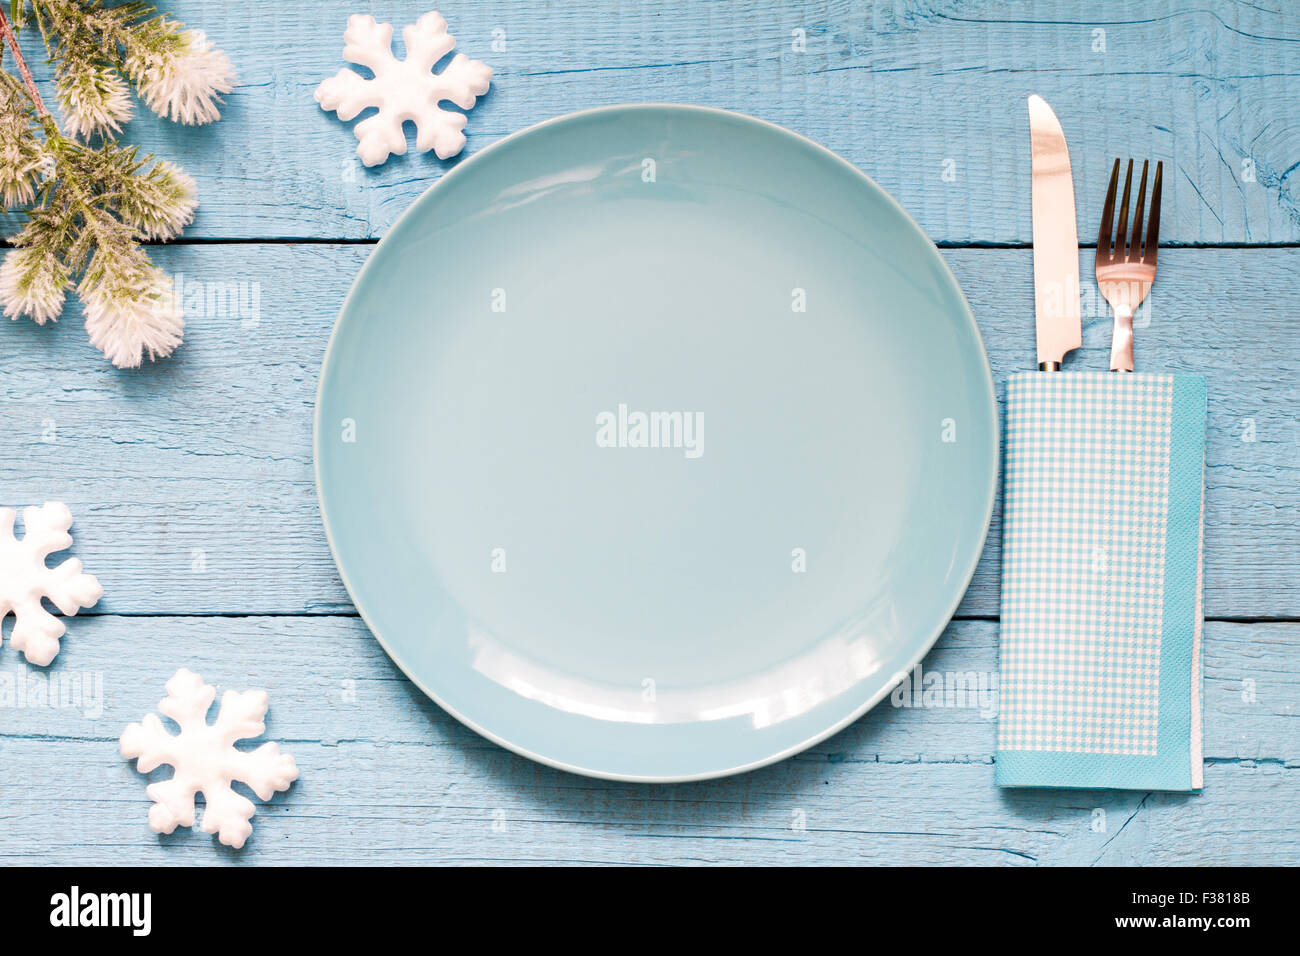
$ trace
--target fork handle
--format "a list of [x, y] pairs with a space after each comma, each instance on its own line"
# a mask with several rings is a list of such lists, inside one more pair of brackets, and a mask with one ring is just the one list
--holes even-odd
[[1114, 307], [1114, 320], [1110, 361], [1110, 370], [1114, 372], [1130, 372], [1134, 371], [1133, 348], [1133, 309], [1125, 303]]

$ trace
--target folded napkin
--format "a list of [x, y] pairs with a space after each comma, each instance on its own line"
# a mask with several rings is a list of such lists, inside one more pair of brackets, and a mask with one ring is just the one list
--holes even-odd
[[1007, 391], [999, 723], [997, 785], [1190, 791], [1202, 787], [1201, 681], [1203, 468], [1206, 413], [1205, 379], [1195, 375], [1029, 372], [1012, 375]]

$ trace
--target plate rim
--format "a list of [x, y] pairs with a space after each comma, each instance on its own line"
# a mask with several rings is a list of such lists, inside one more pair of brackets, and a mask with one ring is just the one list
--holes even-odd
[[540, 129], [562, 125], [606, 113], [673, 111], [711, 116], [760, 126], [779, 136], [789, 137], [855, 174], [899, 213], [906, 225], [929, 245], [940, 267], [955, 288], [983, 360], [981, 364], [989, 398], [992, 425], [990, 457], [992, 468], [980, 542], [962, 577], [963, 583], [942, 616], [942, 621], [898, 674], [912, 673], [948, 627], [965, 596], [982, 557], [991, 524], [1000, 472], [1001, 426], [997, 409], [996, 387], [983, 337], [962, 287], [933, 240], [898, 201], [863, 170], [824, 145], [784, 126], [741, 112], [705, 105], [662, 102], [632, 102], [588, 108], [552, 117], [510, 133], [460, 161], [431, 183], [391, 224], [357, 271], [332, 325], [319, 372], [313, 412], [313, 477], [319, 514], [335, 568], [356, 611], [369, 632], [391, 660], [416, 687], [448, 715], [481, 736], [511, 752], [555, 769], [588, 777], [626, 783], [685, 783], [723, 778], [753, 771], [785, 760], [837, 734], [875, 708], [899, 683], [892, 680], [844, 717], [801, 741], [768, 756], [726, 768], [686, 774], [649, 775], [612, 772], [552, 758], [511, 742], [450, 706], [411, 670], [377, 630], [343, 568], [326, 509], [321, 478], [322, 395], [341, 323], [375, 258], [406, 219], [429, 202], [440, 186], [482, 157]]

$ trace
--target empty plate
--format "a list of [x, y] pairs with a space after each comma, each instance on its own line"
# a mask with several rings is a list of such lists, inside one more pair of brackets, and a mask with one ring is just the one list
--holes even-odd
[[803, 137], [746, 116], [693, 106], [641, 105], [590, 110], [547, 122], [501, 140], [450, 171], [397, 221], [358, 275], [333, 331], [318, 390], [315, 449], [321, 508], [339, 571], [361, 615], [396, 663], [443, 708], [488, 738], [543, 763], [593, 776], [644, 781], [695, 780], [754, 768], [807, 748], [860, 716], [927, 652], [956, 608], [977, 563], [991, 515], [998, 454], [993, 383], [976, 325], [955, 280], [931, 242], [892, 199], [856, 168]]

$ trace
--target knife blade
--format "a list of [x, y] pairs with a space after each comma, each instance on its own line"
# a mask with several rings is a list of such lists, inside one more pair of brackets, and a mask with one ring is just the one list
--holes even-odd
[[1032, 225], [1038, 368], [1044, 371], [1058, 370], [1065, 354], [1081, 345], [1079, 254], [1073, 182], [1067, 144], [1060, 123], [1050, 106], [1038, 95], [1028, 97], [1031, 140], [1032, 174]]

